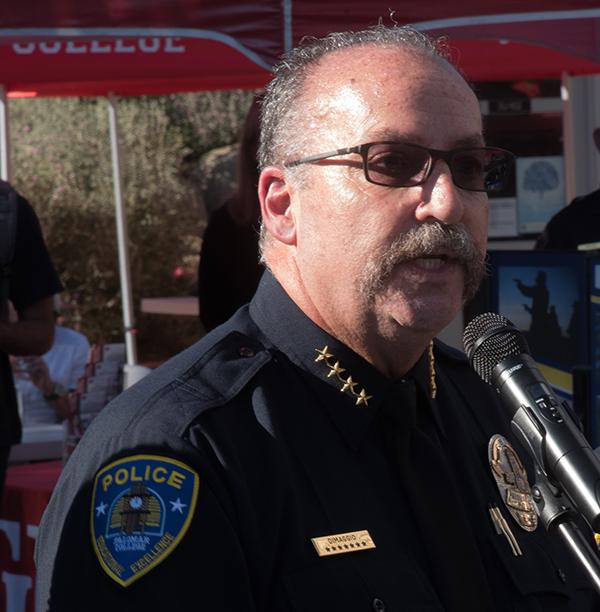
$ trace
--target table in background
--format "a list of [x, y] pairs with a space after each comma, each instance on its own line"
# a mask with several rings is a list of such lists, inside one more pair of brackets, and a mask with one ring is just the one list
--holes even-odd
[[10, 466], [7, 472], [4, 493], [0, 511], [0, 610], [7, 612], [36, 612], [34, 585], [35, 570], [33, 554], [38, 527], [43, 513], [62, 469], [62, 461], [53, 461]]
[[198, 316], [199, 312], [199, 307], [198, 298], [193, 296], [186, 296], [182, 297], [168, 297], [142, 298], [141, 303], [141, 311], [145, 313], [194, 316]]

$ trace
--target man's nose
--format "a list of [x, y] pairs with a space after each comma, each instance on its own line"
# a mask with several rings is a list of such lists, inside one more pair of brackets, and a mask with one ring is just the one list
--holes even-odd
[[431, 218], [446, 224], [455, 224], [461, 222], [464, 214], [464, 195], [461, 189], [454, 184], [449, 166], [442, 160], [437, 160], [426, 182], [422, 187], [422, 200], [415, 212], [418, 221], [424, 221]]

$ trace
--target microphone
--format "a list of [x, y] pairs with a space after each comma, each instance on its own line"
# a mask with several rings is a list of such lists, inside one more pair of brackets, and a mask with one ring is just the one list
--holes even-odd
[[463, 337], [464, 349], [471, 366], [482, 379], [497, 390], [511, 418], [511, 426], [516, 435], [554, 486], [561, 490], [596, 532], [600, 532], [600, 460], [593, 450], [565, 407], [556, 397], [531, 356], [527, 342], [519, 330], [507, 318], [495, 313], [484, 313], [474, 318], [465, 329]]

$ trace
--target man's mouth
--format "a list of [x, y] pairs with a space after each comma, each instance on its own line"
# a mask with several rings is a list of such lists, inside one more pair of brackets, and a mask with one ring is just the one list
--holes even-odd
[[411, 261], [417, 266], [422, 269], [430, 271], [439, 269], [445, 265], [449, 261], [449, 257], [445, 255], [431, 255], [417, 258]]
[[398, 235], [391, 244], [380, 256], [369, 261], [365, 269], [360, 288], [361, 293], [368, 298], [372, 298], [387, 289], [386, 285], [398, 266], [407, 265], [416, 275], [420, 269], [425, 275], [432, 274], [431, 281], [438, 272], [442, 275], [458, 266], [462, 267], [464, 274], [464, 300], [470, 299], [476, 292], [485, 271], [485, 261], [484, 256], [473, 239], [462, 225], [443, 225], [438, 221], [423, 224]]

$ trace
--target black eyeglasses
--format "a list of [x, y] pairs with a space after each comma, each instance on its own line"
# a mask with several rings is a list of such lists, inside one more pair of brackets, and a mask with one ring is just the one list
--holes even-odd
[[390, 141], [368, 143], [311, 156], [285, 163], [284, 167], [293, 167], [303, 164], [315, 162], [338, 156], [356, 153], [362, 155], [362, 164], [366, 180], [375, 184], [393, 188], [417, 186], [426, 182], [433, 169], [435, 161], [442, 160], [446, 162], [450, 170], [454, 184], [464, 190], [489, 193], [501, 191], [506, 183], [514, 163], [514, 155], [508, 151], [492, 147], [467, 147], [444, 151], [407, 143]]

